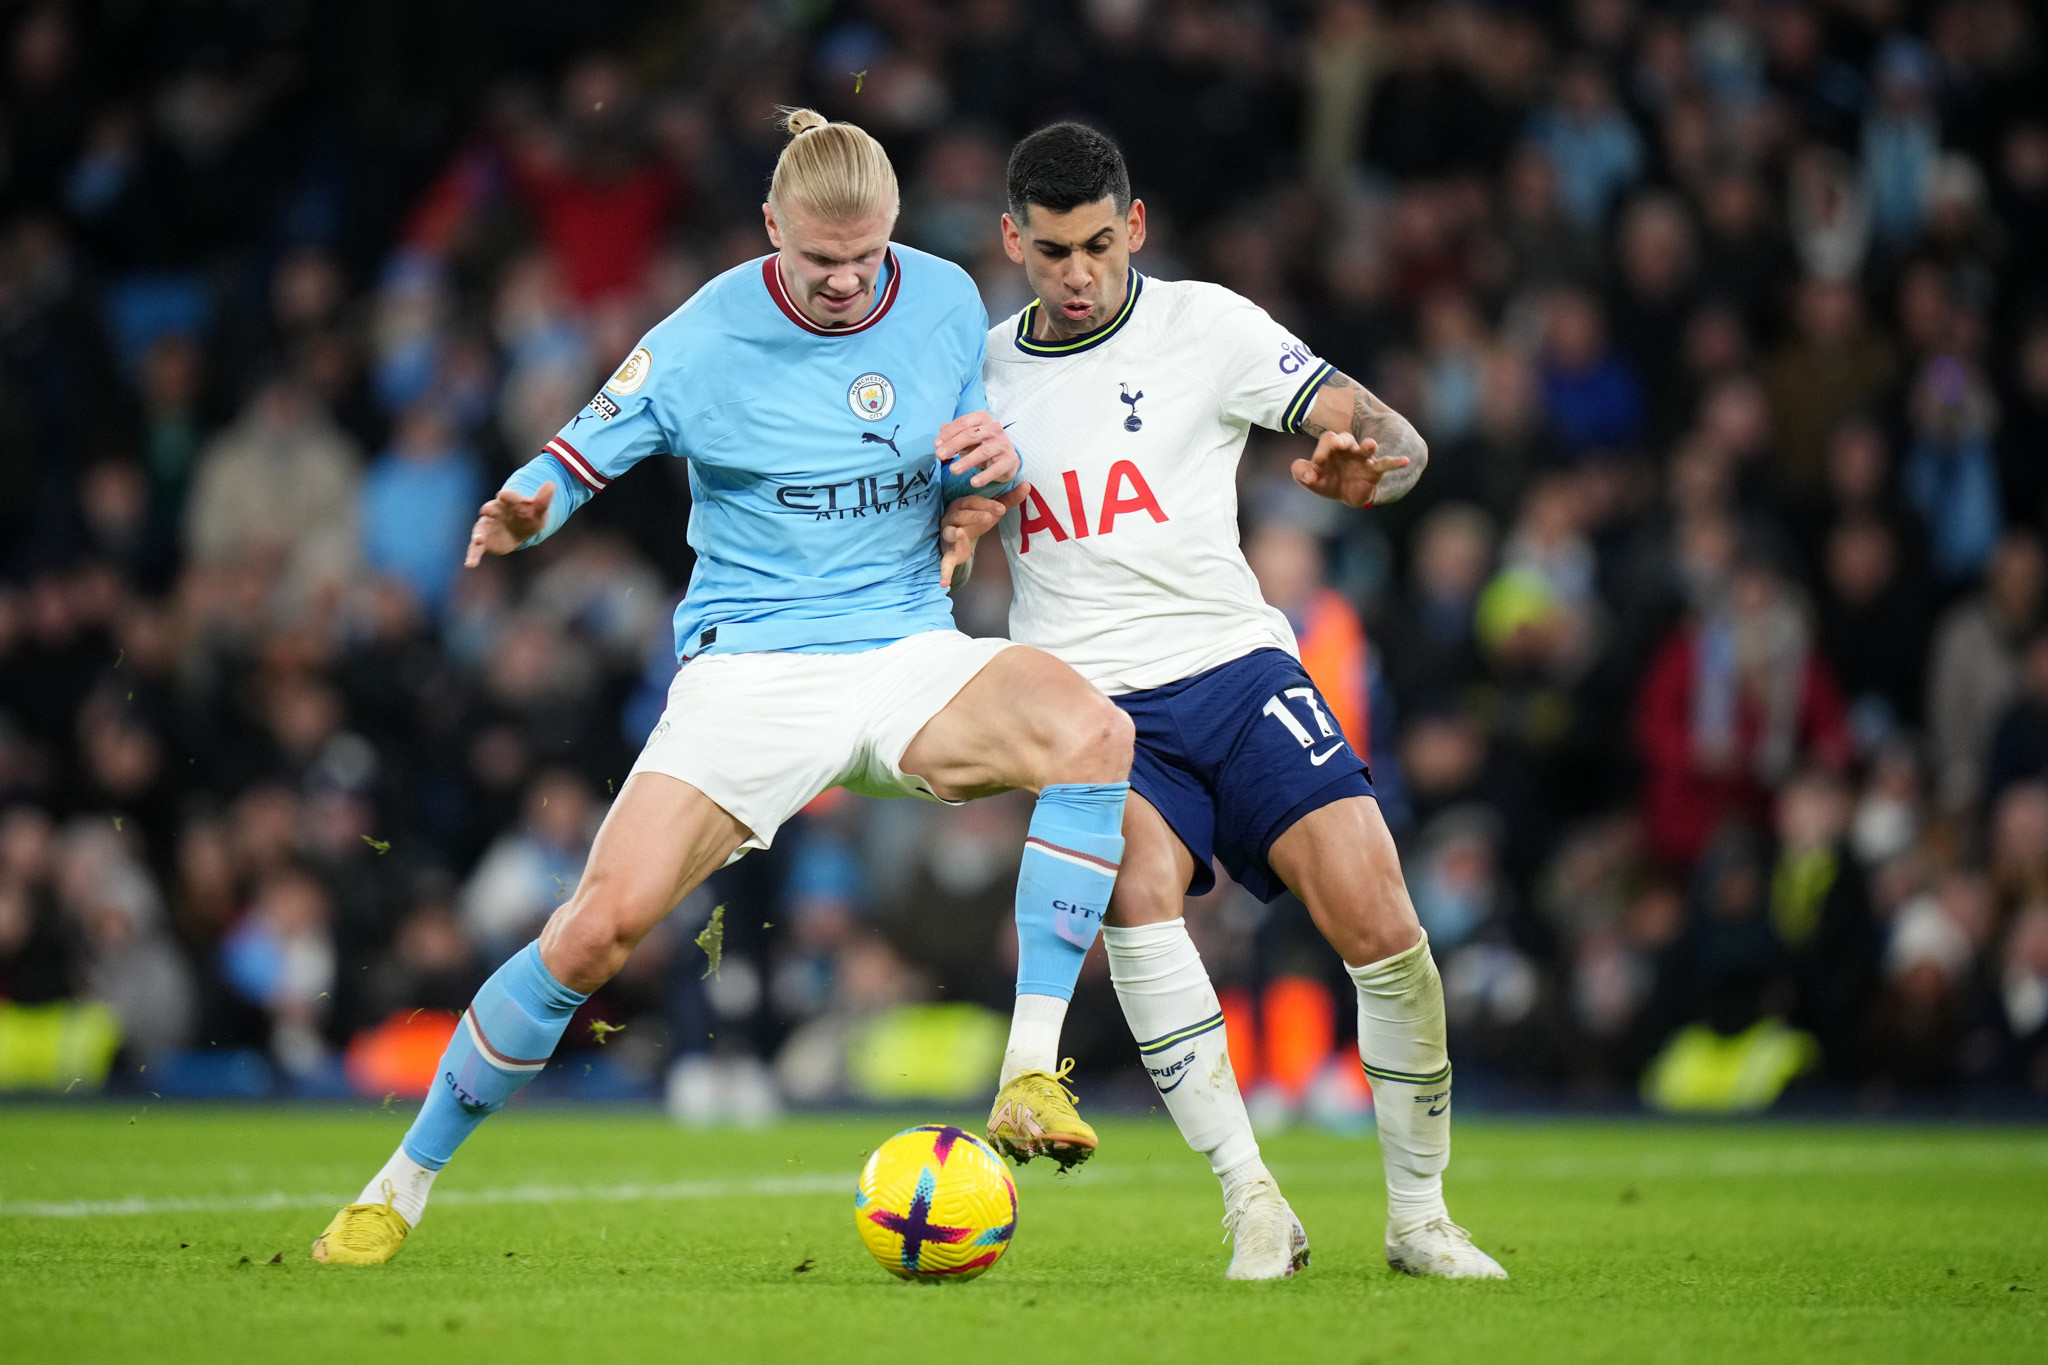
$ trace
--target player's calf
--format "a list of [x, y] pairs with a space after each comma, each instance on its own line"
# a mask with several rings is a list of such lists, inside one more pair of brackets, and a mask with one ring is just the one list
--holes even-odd
[[397, 1150], [354, 1203], [344, 1208], [313, 1244], [312, 1256], [322, 1262], [371, 1265], [391, 1258], [422, 1215], [434, 1178], [474, 1129], [542, 1071], [569, 1020], [588, 995], [570, 989], [548, 971], [537, 942], [514, 956], [488, 979], [462, 1017], [438, 1065], [428, 1096]]
[[1019, 1160], [1049, 1154], [1066, 1166], [1087, 1158], [1097, 1145], [1093, 1131], [1080, 1117], [1056, 1067], [1059, 1033], [1083, 961], [1105, 917], [1123, 849], [1122, 822], [1135, 730], [1119, 709], [1065, 664], [1040, 651], [1013, 647], [994, 657], [914, 738], [899, 763], [903, 771], [920, 776], [942, 797], [957, 799], [1015, 787], [1039, 791], [1023, 854], [1015, 902], [1019, 952], [1017, 1004], [988, 1131], [992, 1144]]
[[[1220, 1003], [1182, 917], [1160, 921], [1106, 926], [1104, 935], [1113, 983], [1142, 1059], [1169, 1113], [1192, 1149], [1206, 1156], [1223, 1189], [1226, 1227], [1234, 1248], [1226, 1278], [1256, 1280], [1285, 1278], [1308, 1263], [1307, 1237], [1265, 1166], [1231, 1065]], [[1134, 803], [1125, 829], [1138, 856], [1167, 852], [1160, 838], [1172, 836], [1142, 797]], [[1117, 915], [1126, 920], [1158, 906], [1157, 887], [1132, 882], [1129, 855], [1126, 872], [1117, 889]], [[1162, 867], [1185, 885], [1181, 857], [1147, 860], [1155, 871]]]
[[501, 966], [477, 992], [436, 1068], [435, 1081], [402, 1143], [353, 1204], [344, 1208], [312, 1247], [315, 1260], [368, 1265], [390, 1259], [422, 1216], [433, 1181], [471, 1132], [542, 1071], [577, 1008], [622, 966], [633, 946], [747, 837], [747, 829], [696, 788], [664, 774], [634, 774], [603, 824], [574, 897], [551, 918], [541, 938]]
[[1102, 927], [1123, 850], [1121, 828], [1127, 785], [1121, 782], [1049, 784], [1041, 793], [1028, 830], [1014, 905], [1019, 949], [1016, 1007], [988, 1132], [993, 1146], [1020, 1161], [1047, 1154], [1066, 1168], [1092, 1155], [1098, 1143], [1093, 1129], [1080, 1118], [1072, 1092], [1064, 1085], [1065, 1070], [1054, 1070], [1061, 1025], [1086, 954]]
[[1359, 797], [1320, 808], [1299, 820], [1273, 845], [1271, 863], [1302, 896], [1320, 930], [1342, 953], [1357, 990], [1358, 1044], [1362, 1068], [1371, 1086], [1388, 1194], [1387, 1250], [1390, 1263], [1412, 1274], [1484, 1279], [1502, 1272], [1449, 1217], [1443, 1195], [1443, 1174], [1449, 1163], [1452, 1090], [1441, 979], [1401, 877], [1399, 859], [1375, 800]]

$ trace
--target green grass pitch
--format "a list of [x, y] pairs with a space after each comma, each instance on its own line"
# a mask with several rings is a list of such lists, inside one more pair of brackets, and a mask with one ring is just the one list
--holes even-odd
[[515, 1111], [486, 1125], [439, 1184], [431, 1213], [396, 1262], [372, 1270], [316, 1266], [306, 1253], [337, 1195], [357, 1189], [402, 1131], [400, 1113], [187, 1108], [0, 1108], [0, 1359], [27, 1362], [328, 1361], [819, 1361], [1230, 1362], [1841, 1361], [2048, 1361], [2048, 1135], [2037, 1129], [1463, 1121], [1449, 1184], [1453, 1211], [1513, 1273], [1506, 1285], [1412, 1281], [1387, 1270], [1379, 1252], [1383, 1205], [1375, 1144], [1300, 1132], [1268, 1141], [1265, 1152], [1311, 1234], [1315, 1264], [1289, 1283], [1227, 1284], [1214, 1182], [1163, 1121], [1105, 1123], [1103, 1154], [1069, 1179], [1035, 1165], [1020, 1174], [1020, 1232], [1006, 1259], [979, 1282], [936, 1287], [901, 1285], [872, 1264], [853, 1232], [850, 1192], [862, 1152], [905, 1124], [877, 1117], [795, 1120], [760, 1133], [685, 1133], [642, 1111]]

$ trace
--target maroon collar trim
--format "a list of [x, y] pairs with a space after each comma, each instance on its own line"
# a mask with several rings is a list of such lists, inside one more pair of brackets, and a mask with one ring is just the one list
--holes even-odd
[[802, 313], [787, 296], [777, 265], [779, 254], [769, 254], [761, 264], [764, 283], [771, 298], [788, 319], [804, 330], [818, 336], [839, 337], [857, 334], [874, 326], [888, 313], [899, 291], [901, 280], [901, 269], [892, 247], [887, 253], [885, 267], [888, 277], [877, 303], [860, 322], [845, 327], [829, 328], [818, 326]]

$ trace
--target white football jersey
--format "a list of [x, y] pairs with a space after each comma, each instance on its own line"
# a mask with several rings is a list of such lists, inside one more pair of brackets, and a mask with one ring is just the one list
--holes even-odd
[[983, 372], [992, 411], [1009, 429], [1034, 492], [999, 528], [1013, 576], [1010, 638], [1054, 653], [1110, 695], [1162, 686], [1268, 646], [1299, 653], [1285, 615], [1265, 604], [1240, 547], [1235, 474], [1251, 425], [1297, 433], [1316, 391], [1333, 371], [1254, 303], [1213, 283], [1151, 281], [1133, 271], [1125, 306], [1110, 323], [1081, 339], [1044, 343], [1030, 337], [1038, 302], [991, 330]]

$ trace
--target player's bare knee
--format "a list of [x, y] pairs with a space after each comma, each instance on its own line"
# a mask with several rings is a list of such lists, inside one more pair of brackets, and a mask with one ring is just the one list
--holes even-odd
[[[1376, 922], [1362, 927], [1359, 933], [1355, 966], [1386, 960], [1407, 951], [1421, 940], [1420, 925], [1411, 920]], [[1345, 953], [1348, 962], [1354, 954]]]
[[1345, 961], [1354, 966], [1385, 960], [1408, 950], [1420, 940], [1422, 931], [1405, 888], [1396, 877], [1391, 886], [1382, 878], [1369, 878], [1364, 884], [1346, 887], [1328, 898], [1319, 897], [1314, 916]]
[[1127, 779], [1131, 765], [1136, 729], [1128, 716], [1106, 698], [1097, 696], [1063, 729], [1053, 757], [1054, 781], [1088, 783], [1120, 782]]
[[1105, 923], [1120, 928], [1136, 928], [1168, 922], [1186, 913], [1181, 897], [1170, 889], [1136, 888], [1126, 895], [1124, 882], [1120, 877], [1112, 896]]
[[636, 915], [620, 896], [601, 887], [580, 889], [576, 897], [555, 913], [542, 937], [543, 960], [555, 977], [573, 989], [586, 992], [607, 981], [619, 971], [644, 933], [643, 916]]

